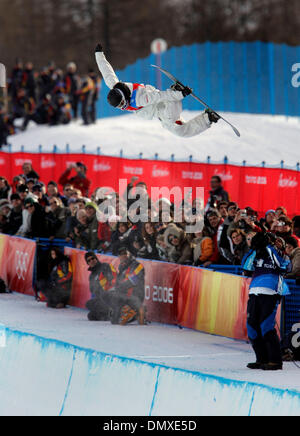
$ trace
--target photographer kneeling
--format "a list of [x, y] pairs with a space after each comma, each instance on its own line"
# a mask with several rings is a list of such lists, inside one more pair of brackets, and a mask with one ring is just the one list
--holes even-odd
[[289, 262], [281, 257], [278, 252], [272, 245], [269, 233], [256, 233], [251, 242], [251, 249], [245, 256], [243, 260], [243, 269], [247, 274], [252, 272], [252, 278], [249, 290], [249, 297], [247, 309], [247, 326], [248, 336], [256, 356], [256, 362], [247, 364], [247, 367], [251, 369], [276, 370], [282, 369], [282, 358], [280, 344], [275, 327], [277, 308], [282, 296], [288, 294], [289, 290], [282, 277], [282, 275], [286, 272]]

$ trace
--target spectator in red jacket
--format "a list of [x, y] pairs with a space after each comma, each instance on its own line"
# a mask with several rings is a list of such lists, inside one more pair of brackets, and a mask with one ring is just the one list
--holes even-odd
[[[90, 189], [91, 182], [86, 176], [87, 169], [85, 165], [80, 162], [75, 163], [77, 164], [71, 164], [66, 170], [60, 177], [58, 182], [63, 186], [67, 184], [72, 184], [74, 188], [79, 189], [81, 192], [83, 196], [88, 197], [89, 195], [89, 187]], [[77, 174], [75, 176], [71, 177], [70, 177], [72, 169], [76, 169], [75, 170]]]

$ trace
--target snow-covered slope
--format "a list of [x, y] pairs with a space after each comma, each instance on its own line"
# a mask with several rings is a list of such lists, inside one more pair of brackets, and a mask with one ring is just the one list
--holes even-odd
[[[158, 120], [146, 121], [132, 114], [98, 120], [96, 124], [84, 127], [80, 121], [73, 122], [69, 125], [53, 127], [43, 126], [37, 126], [32, 122], [26, 132], [9, 137], [9, 141], [12, 146], [12, 151], [18, 151], [22, 145], [29, 152], [37, 152], [39, 145], [43, 146], [43, 151], [53, 151], [53, 145], [58, 146], [58, 151], [65, 152], [67, 143], [71, 152], [80, 152], [85, 144], [87, 153], [96, 153], [99, 146], [102, 154], [116, 156], [123, 150], [123, 157], [136, 158], [143, 152], [143, 158], [153, 159], [157, 152], [159, 159], [169, 160], [173, 153], [176, 161], [187, 160], [191, 154], [194, 161], [206, 161], [208, 155], [212, 161], [221, 161], [226, 155], [231, 163], [241, 164], [245, 160], [248, 165], [260, 165], [263, 160], [267, 166], [278, 166], [282, 160], [289, 166], [295, 168], [296, 164], [300, 159], [299, 142], [300, 136], [300, 118], [287, 118], [283, 116], [260, 115], [229, 113], [221, 113], [226, 118], [240, 130], [241, 138], [236, 137], [231, 128], [221, 121], [200, 135], [192, 138], [178, 138], [162, 128]], [[182, 116], [187, 120], [195, 116], [198, 112], [185, 111]]]

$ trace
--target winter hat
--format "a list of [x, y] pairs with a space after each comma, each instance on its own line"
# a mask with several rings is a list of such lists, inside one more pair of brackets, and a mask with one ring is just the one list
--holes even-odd
[[281, 209], [283, 213], [283, 215], [287, 216], [287, 209], [283, 206], [278, 206], [276, 209], [276, 211]]
[[34, 200], [35, 199], [31, 197], [27, 197], [24, 202], [24, 206], [29, 205], [27, 204], [34, 205], [36, 203], [38, 203]]
[[85, 205], [85, 208], [94, 208], [97, 212], [98, 208], [98, 207], [96, 203], [89, 201], [91, 202], [87, 202]]
[[114, 107], [118, 107], [123, 100], [125, 105], [126, 99], [124, 93], [119, 89], [115, 89], [115, 88], [110, 90], [107, 96], [107, 100], [110, 105]]
[[265, 219], [269, 213], [274, 213], [275, 215], [275, 210], [272, 209], [268, 210], [265, 214]]

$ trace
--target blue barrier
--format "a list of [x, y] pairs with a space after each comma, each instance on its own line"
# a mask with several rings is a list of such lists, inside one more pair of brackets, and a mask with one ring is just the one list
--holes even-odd
[[[299, 61], [299, 48], [285, 45], [261, 42], [219, 42], [213, 43], [209, 41], [201, 44], [171, 48], [162, 54], [162, 67], [170, 71], [183, 82], [193, 88], [195, 94], [217, 110], [233, 112], [267, 114], [282, 114], [288, 116], [300, 116], [300, 89], [292, 85], [293, 72], [291, 67]], [[140, 59], [117, 73], [120, 80], [130, 82], [136, 82], [158, 86], [156, 73], [150, 65], [155, 63], [155, 56], [152, 54], [144, 59]], [[121, 113], [108, 105], [106, 99], [108, 88], [103, 85], [98, 105], [98, 118], [120, 115]], [[192, 98], [186, 98], [184, 102], [184, 108], [190, 110], [202, 110], [201, 105]], [[168, 88], [172, 82], [163, 75], [162, 80], [162, 89]]]

